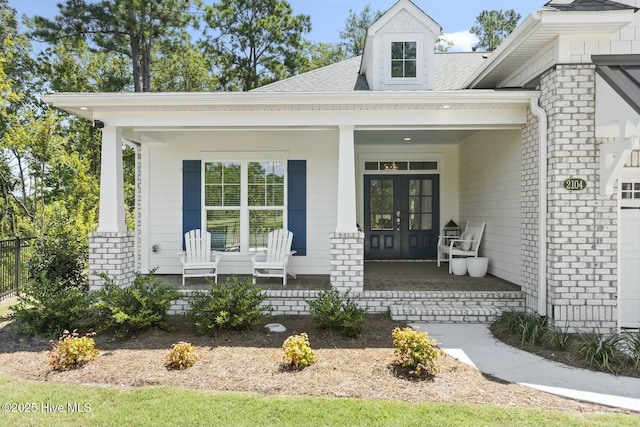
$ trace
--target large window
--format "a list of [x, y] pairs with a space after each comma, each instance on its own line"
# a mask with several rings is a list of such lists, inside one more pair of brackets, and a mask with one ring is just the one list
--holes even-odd
[[268, 233], [272, 230], [284, 227], [285, 195], [285, 163], [281, 161], [245, 162], [206, 162], [204, 169], [204, 206], [206, 217], [206, 228], [212, 235], [212, 246], [214, 250], [229, 252], [243, 252], [265, 248]]
[[417, 42], [391, 42], [391, 74], [392, 78], [415, 78], [417, 75]]

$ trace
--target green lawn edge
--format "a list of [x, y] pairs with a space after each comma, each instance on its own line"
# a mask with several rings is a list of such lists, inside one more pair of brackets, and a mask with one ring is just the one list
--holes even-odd
[[173, 387], [118, 388], [97, 386], [83, 386], [22, 380], [0, 374], [0, 400], [2, 404], [1, 425], [6, 426], [149, 426], [174, 426], [178, 425], [201, 426], [223, 425], [228, 426], [278, 426], [282, 427], [313, 426], [484, 426], [640, 426], [640, 415], [614, 414], [570, 414], [527, 408], [516, 409], [491, 406], [438, 403], [411, 403], [391, 401], [377, 401], [347, 398], [303, 397], [195, 390]]

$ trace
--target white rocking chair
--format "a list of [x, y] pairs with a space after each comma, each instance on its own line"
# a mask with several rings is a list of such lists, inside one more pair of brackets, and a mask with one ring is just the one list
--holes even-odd
[[220, 252], [211, 251], [211, 234], [208, 232], [203, 232], [199, 229], [193, 229], [184, 234], [186, 251], [179, 253], [183, 268], [182, 281], [182, 285], [185, 286], [185, 278], [192, 277], [213, 277], [217, 284], [218, 266], [221, 256]]
[[438, 252], [437, 257], [437, 266], [440, 267], [441, 261], [449, 262], [449, 273], [452, 273], [451, 259], [455, 257], [478, 257], [478, 252], [483, 235], [486, 223], [484, 222], [477, 222], [467, 221], [465, 229], [459, 238], [453, 238], [450, 236], [439, 236], [437, 248]]
[[267, 247], [266, 251], [258, 252], [251, 257], [253, 268], [253, 284], [256, 284], [256, 277], [280, 277], [283, 281], [283, 286], [285, 286], [287, 281], [287, 274], [291, 275], [294, 279], [296, 276], [291, 271], [287, 272], [289, 257], [297, 252], [291, 250], [293, 235], [291, 231], [283, 229], [274, 230], [269, 233]]

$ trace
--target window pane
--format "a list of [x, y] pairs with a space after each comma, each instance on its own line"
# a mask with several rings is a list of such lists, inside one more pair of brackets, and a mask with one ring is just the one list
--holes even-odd
[[392, 63], [392, 69], [391, 74], [392, 72], [392, 77], [396, 78], [400, 78], [403, 77], [403, 61], [393, 60]]
[[240, 185], [226, 185], [223, 189], [223, 206], [240, 206], [240, 194], [241, 192]]
[[240, 210], [211, 210], [207, 212], [207, 231], [211, 233], [212, 237], [212, 250], [230, 252], [240, 252]]
[[392, 52], [392, 54], [391, 58], [394, 59], [402, 59], [403, 57], [403, 43], [401, 42], [392, 42], [391, 46]]
[[240, 184], [241, 175], [240, 172], [240, 164], [236, 163], [225, 163], [223, 171], [223, 179], [225, 184]]
[[409, 60], [405, 62], [404, 78], [405, 77], [416, 77], [416, 61], [414, 60]]
[[205, 163], [205, 184], [222, 184], [222, 163]]
[[283, 210], [250, 210], [249, 215], [250, 250], [256, 250], [265, 249], [267, 246], [268, 233], [273, 230], [283, 228]]
[[248, 202], [249, 206], [264, 206], [266, 194], [265, 193], [266, 190], [264, 185], [257, 185], [249, 185], [248, 190]]
[[405, 42], [404, 45], [404, 59], [416, 59], [416, 50], [417, 52], [416, 46], [416, 42]]
[[205, 206], [240, 206], [240, 163], [211, 162], [205, 164]]
[[205, 185], [205, 206], [222, 206], [222, 187], [219, 185]]
[[249, 163], [249, 198], [248, 202], [249, 206], [284, 206], [284, 162], [277, 162], [271, 161], [269, 162], [253, 162]]

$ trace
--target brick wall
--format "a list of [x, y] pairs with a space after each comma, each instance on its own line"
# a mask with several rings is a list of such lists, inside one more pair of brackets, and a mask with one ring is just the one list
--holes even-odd
[[521, 289], [525, 296], [525, 303], [527, 310], [533, 311], [537, 310], [538, 286], [539, 214], [539, 144], [538, 119], [529, 111], [526, 125], [522, 127], [521, 172], [521, 259], [522, 264], [521, 275]]
[[364, 292], [364, 233], [361, 232], [357, 233], [332, 233], [330, 237], [330, 279], [332, 286], [342, 292], [350, 291], [351, 292]]
[[99, 289], [105, 281], [97, 275], [99, 274], [106, 274], [118, 284], [123, 287], [131, 285], [135, 277], [135, 234], [131, 232], [120, 233], [114, 232], [97, 232], [89, 234], [89, 269], [90, 273], [89, 280], [90, 289]]
[[[547, 253], [549, 301], [552, 305], [553, 322], [562, 326], [566, 325], [572, 330], [598, 330], [602, 332], [615, 329], [617, 325], [617, 197], [599, 195], [599, 144], [595, 137], [595, 66], [591, 65], [558, 65], [544, 74], [541, 80], [541, 104], [547, 113], [549, 125], [548, 158], [548, 249]], [[565, 191], [563, 184], [564, 179], [576, 177], [587, 181], [587, 190], [576, 192]]]

